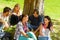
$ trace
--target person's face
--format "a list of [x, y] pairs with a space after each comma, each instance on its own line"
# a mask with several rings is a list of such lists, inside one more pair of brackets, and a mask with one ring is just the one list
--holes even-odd
[[28, 20], [28, 15], [26, 18], [26, 23]]
[[44, 23], [47, 24], [49, 23], [49, 20], [46, 18], [44, 18]]
[[6, 11], [5, 16], [9, 16], [9, 13], [11, 12], [7, 12]]
[[34, 12], [34, 17], [38, 17], [38, 16], [37, 12]]
[[28, 21], [28, 16], [27, 16], [22, 19], [26, 22]]
[[15, 10], [19, 12], [20, 8], [20, 6], [16, 6], [18, 7], [15, 7]]

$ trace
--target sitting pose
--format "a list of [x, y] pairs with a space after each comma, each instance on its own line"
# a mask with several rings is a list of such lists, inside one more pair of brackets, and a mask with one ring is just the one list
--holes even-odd
[[8, 28], [9, 26], [9, 18], [11, 9], [9, 7], [5, 7], [3, 10], [3, 13], [1, 13], [0, 17], [5, 23], [5, 28]]
[[40, 30], [39, 35], [40, 33], [39, 37], [48, 37], [48, 40], [51, 40], [50, 35], [50, 31], [54, 30], [53, 29], [51, 20], [49, 16], [45, 16], [44, 19], [44, 24], [41, 24]]
[[[28, 19], [28, 15], [24, 14], [21, 16], [21, 19], [19, 23], [17, 24], [16, 31], [14, 37], [15, 40], [30, 40], [28, 39], [33, 40], [35, 40], [36, 39], [37, 40], [35, 36], [35, 35], [32, 33], [33, 35], [30, 35], [33, 36], [34, 35], [34, 36], [32, 39], [29, 35], [31, 33], [26, 33], [29, 32], [28, 25], [27, 26], [28, 22], [27, 24]], [[23, 36], [23, 37], [22, 38], [22, 36]], [[34, 38], [35, 37], [35, 39]]]
[[10, 33], [4, 31], [3, 29], [5, 24], [4, 20], [0, 19], [0, 39], [3, 40], [11, 40], [10, 37], [11, 37]]
[[10, 20], [10, 26], [13, 26], [15, 25], [19, 22], [20, 18], [19, 20], [20, 14], [20, 8], [19, 4], [16, 4], [13, 9], [12, 13], [9, 20]]
[[31, 27], [33, 30], [33, 31], [36, 35], [37, 37], [38, 35], [39, 30], [38, 30], [40, 26], [41, 22], [42, 23], [43, 18], [40, 14], [39, 16], [39, 11], [36, 9], [34, 9], [33, 14], [29, 16], [29, 21], [31, 25]]

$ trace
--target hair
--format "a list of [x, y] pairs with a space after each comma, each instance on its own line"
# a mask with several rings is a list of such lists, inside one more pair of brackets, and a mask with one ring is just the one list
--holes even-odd
[[16, 4], [13, 9], [13, 12], [16, 6], [17, 8], [19, 4]]
[[13, 7], [18, 7], [19, 4], [17, 4]]
[[39, 11], [36, 9], [34, 9], [33, 13], [33, 15], [36, 11], [39, 16]]
[[20, 16], [20, 20], [21, 22], [23, 18], [28, 16], [26, 15], [28, 14], [23, 14]]
[[12, 8], [6, 7], [3, 9], [3, 13], [9, 12], [11, 9]]
[[50, 21], [49, 22], [48, 27], [47, 27], [50, 31], [50, 27], [53, 25], [50, 17], [48, 16], [43, 17], [46, 18]]

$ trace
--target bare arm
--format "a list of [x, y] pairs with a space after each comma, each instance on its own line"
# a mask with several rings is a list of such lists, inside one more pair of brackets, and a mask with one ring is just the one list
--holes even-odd
[[33, 32], [36, 34], [40, 27], [39, 27]]
[[53, 26], [52, 27], [51, 25], [50, 30], [53, 31]]
[[44, 36], [42, 32], [42, 28], [43, 29], [41, 24], [39, 31], [39, 35]]
[[39, 28], [43, 25], [41, 24], [36, 30], [34, 33], [38, 33], [36, 32], [41, 29]]
[[17, 24], [17, 29], [21, 31], [19, 31], [23, 36], [28, 37], [28, 35], [24, 32], [22, 23], [21, 22]]
[[20, 33], [24, 36], [27, 37], [29, 36], [24, 32], [21, 31]]

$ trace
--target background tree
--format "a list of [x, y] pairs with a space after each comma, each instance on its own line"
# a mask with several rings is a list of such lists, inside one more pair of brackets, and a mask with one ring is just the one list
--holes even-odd
[[31, 15], [34, 9], [34, 0], [24, 0], [24, 3], [23, 14], [26, 14]]
[[34, 9], [38, 9], [40, 14], [42, 13], [43, 15], [43, 5], [44, 1], [42, 0], [24, 0], [24, 4], [23, 13], [24, 15], [24, 13], [30, 15], [32, 14]]

